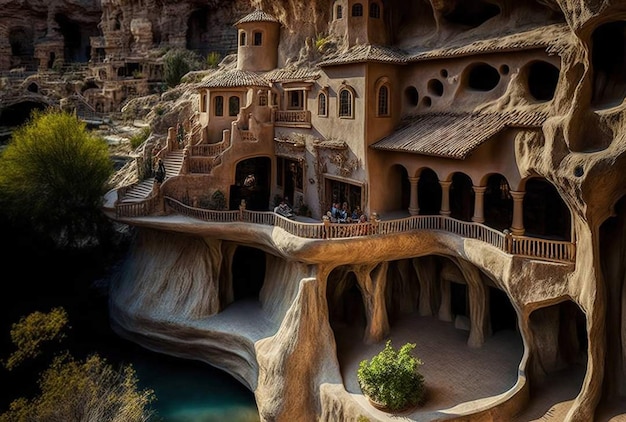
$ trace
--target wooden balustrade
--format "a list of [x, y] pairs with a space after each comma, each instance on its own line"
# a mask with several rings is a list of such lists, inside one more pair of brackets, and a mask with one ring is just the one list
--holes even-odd
[[226, 146], [224, 142], [220, 142], [215, 144], [205, 144], [195, 145], [191, 146], [191, 155], [194, 156], [213, 157], [219, 155], [224, 151]]
[[311, 123], [311, 112], [307, 110], [276, 110], [274, 116], [274, 121], [275, 125], [280, 126], [310, 127]]
[[[508, 253], [520, 256], [562, 262], [575, 262], [575, 243], [522, 236], [508, 235], [479, 223], [457, 220], [447, 216], [435, 215], [413, 216], [405, 218], [384, 221], [376, 220], [363, 223], [331, 223], [327, 222], [313, 223], [301, 222], [286, 218], [270, 211], [231, 210], [227, 211], [210, 210], [192, 207], [167, 196], [165, 200], [170, 209], [179, 214], [209, 222], [241, 222], [278, 227], [295, 236], [310, 239], [341, 239], [355, 237], [399, 233], [423, 230], [439, 230], [455, 234], [462, 237], [480, 240]], [[116, 213], [118, 217], [136, 217], [148, 215], [157, 208], [156, 197], [142, 202], [116, 204]]]

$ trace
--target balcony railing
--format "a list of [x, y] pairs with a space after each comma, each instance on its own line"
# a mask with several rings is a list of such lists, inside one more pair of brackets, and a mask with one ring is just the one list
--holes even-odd
[[[291, 220], [270, 211], [256, 211], [244, 210], [218, 211], [192, 207], [170, 197], [165, 197], [166, 205], [176, 213], [208, 222], [230, 223], [241, 222], [279, 227], [295, 236], [310, 239], [336, 239], [409, 232], [421, 230], [437, 230], [455, 234], [462, 237], [480, 240], [510, 254], [559, 262], [575, 262], [576, 245], [570, 242], [506, 234], [479, 223], [461, 221], [446, 216], [436, 215], [413, 216], [391, 220], [376, 220], [363, 223], [332, 223], [328, 222], [310, 223]], [[139, 203], [117, 205], [117, 217], [135, 217], [145, 215], [148, 210], [155, 209], [156, 205], [151, 202], [142, 208]]]

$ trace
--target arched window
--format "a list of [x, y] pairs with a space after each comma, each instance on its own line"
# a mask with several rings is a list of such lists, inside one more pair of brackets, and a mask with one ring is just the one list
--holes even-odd
[[215, 116], [223, 116], [224, 114], [224, 100], [223, 96], [216, 96], [215, 99]]
[[268, 102], [268, 100], [267, 91], [260, 90], [258, 94], [258, 105], [261, 106], [267, 106]]
[[229, 116], [237, 116], [240, 110], [240, 101], [239, 97], [235, 96], [231, 96], [229, 99]]
[[262, 32], [258, 31], [255, 31], [253, 34], [253, 45], [257, 46], [261, 46], [262, 44]]
[[357, 3], [352, 6], [352, 16], [355, 17], [362, 17], [363, 15], [363, 6], [361, 3]]
[[376, 18], [376, 19], [380, 18], [380, 5], [379, 7], [378, 3], [371, 3], [370, 5], [369, 16], [372, 18]]
[[239, 36], [239, 45], [241, 46], [245, 46], [246, 44], [246, 33], [242, 31]]
[[327, 105], [327, 97], [326, 93], [322, 92], [318, 95], [318, 116], [327, 116], [328, 112]]
[[378, 102], [377, 116], [389, 116], [389, 89], [387, 85], [381, 85], [378, 90]]
[[354, 97], [352, 91], [347, 88], [342, 88], [339, 93], [339, 117], [349, 118], [353, 118], [353, 101]]
[[206, 112], [206, 106], [207, 96], [205, 92], [203, 92], [200, 97], [200, 112]]
[[341, 5], [337, 5], [336, 8], [336, 19], [341, 19], [342, 17], [342, 7]]

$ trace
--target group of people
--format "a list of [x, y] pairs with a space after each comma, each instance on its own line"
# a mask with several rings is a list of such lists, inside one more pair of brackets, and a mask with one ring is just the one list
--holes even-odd
[[295, 213], [294, 213], [292, 208], [291, 207], [288, 203], [287, 198], [285, 198], [280, 201], [280, 203], [274, 208], [274, 212], [284, 217], [289, 218], [295, 218]]
[[360, 223], [367, 222], [367, 216], [362, 212], [361, 207], [357, 205], [354, 209], [350, 210], [347, 202], [343, 202], [341, 205], [338, 201], [332, 204], [331, 209], [326, 214], [332, 223]]

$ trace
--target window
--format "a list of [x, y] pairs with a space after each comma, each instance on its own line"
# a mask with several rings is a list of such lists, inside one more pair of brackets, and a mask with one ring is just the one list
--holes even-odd
[[224, 114], [224, 100], [223, 96], [216, 96], [215, 99], [215, 116], [223, 116]]
[[241, 32], [239, 38], [239, 45], [241, 46], [245, 46], [246, 44], [246, 34], [245, 32]]
[[318, 115], [321, 116], [327, 116], [328, 112], [327, 111], [327, 98], [326, 94], [322, 92], [318, 96]]
[[256, 46], [261, 46], [262, 44], [262, 33], [258, 31], [253, 33], [253, 44]]
[[389, 116], [389, 89], [387, 85], [384, 85], [379, 88], [378, 93], [378, 116]]
[[352, 6], [352, 16], [355, 17], [362, 17], [363, 15], [363, 7], [361, 3], [357, 3]]
[[207, 96], [205, 92], [202, 92], [201, 96], [200, 97], [200, 112], [206, 112], [206, 104]]
[[258, 105], [261, 106], [267, 106], [268, 102], [268, 98], [267, 93], [266, 91], [259, 91], [258, 98]]
[[370, 5], [370, 9], [369, 16], [372, 18], [376, 18], [376, 19], [380, 18], [380, 6], [376, 3], [371, 3]]
[[239, 97], [235, 96], [231, 96], [229, 99], [229, 116], [237, 116], [240, 110], [240, 101]]
[[345, 88], [340, 91], [339, 96], [339, 117], [353, 117], [353, 95], [351, 91]]
[[288, 109], [302, 110], [303, 108], [303, 91], [297, 90], [295, 91], [288, 91]]
[[336, 10], [336, 19], [341, 19], [342, 17], [342, 7], [341, 5], [337, 5]]

